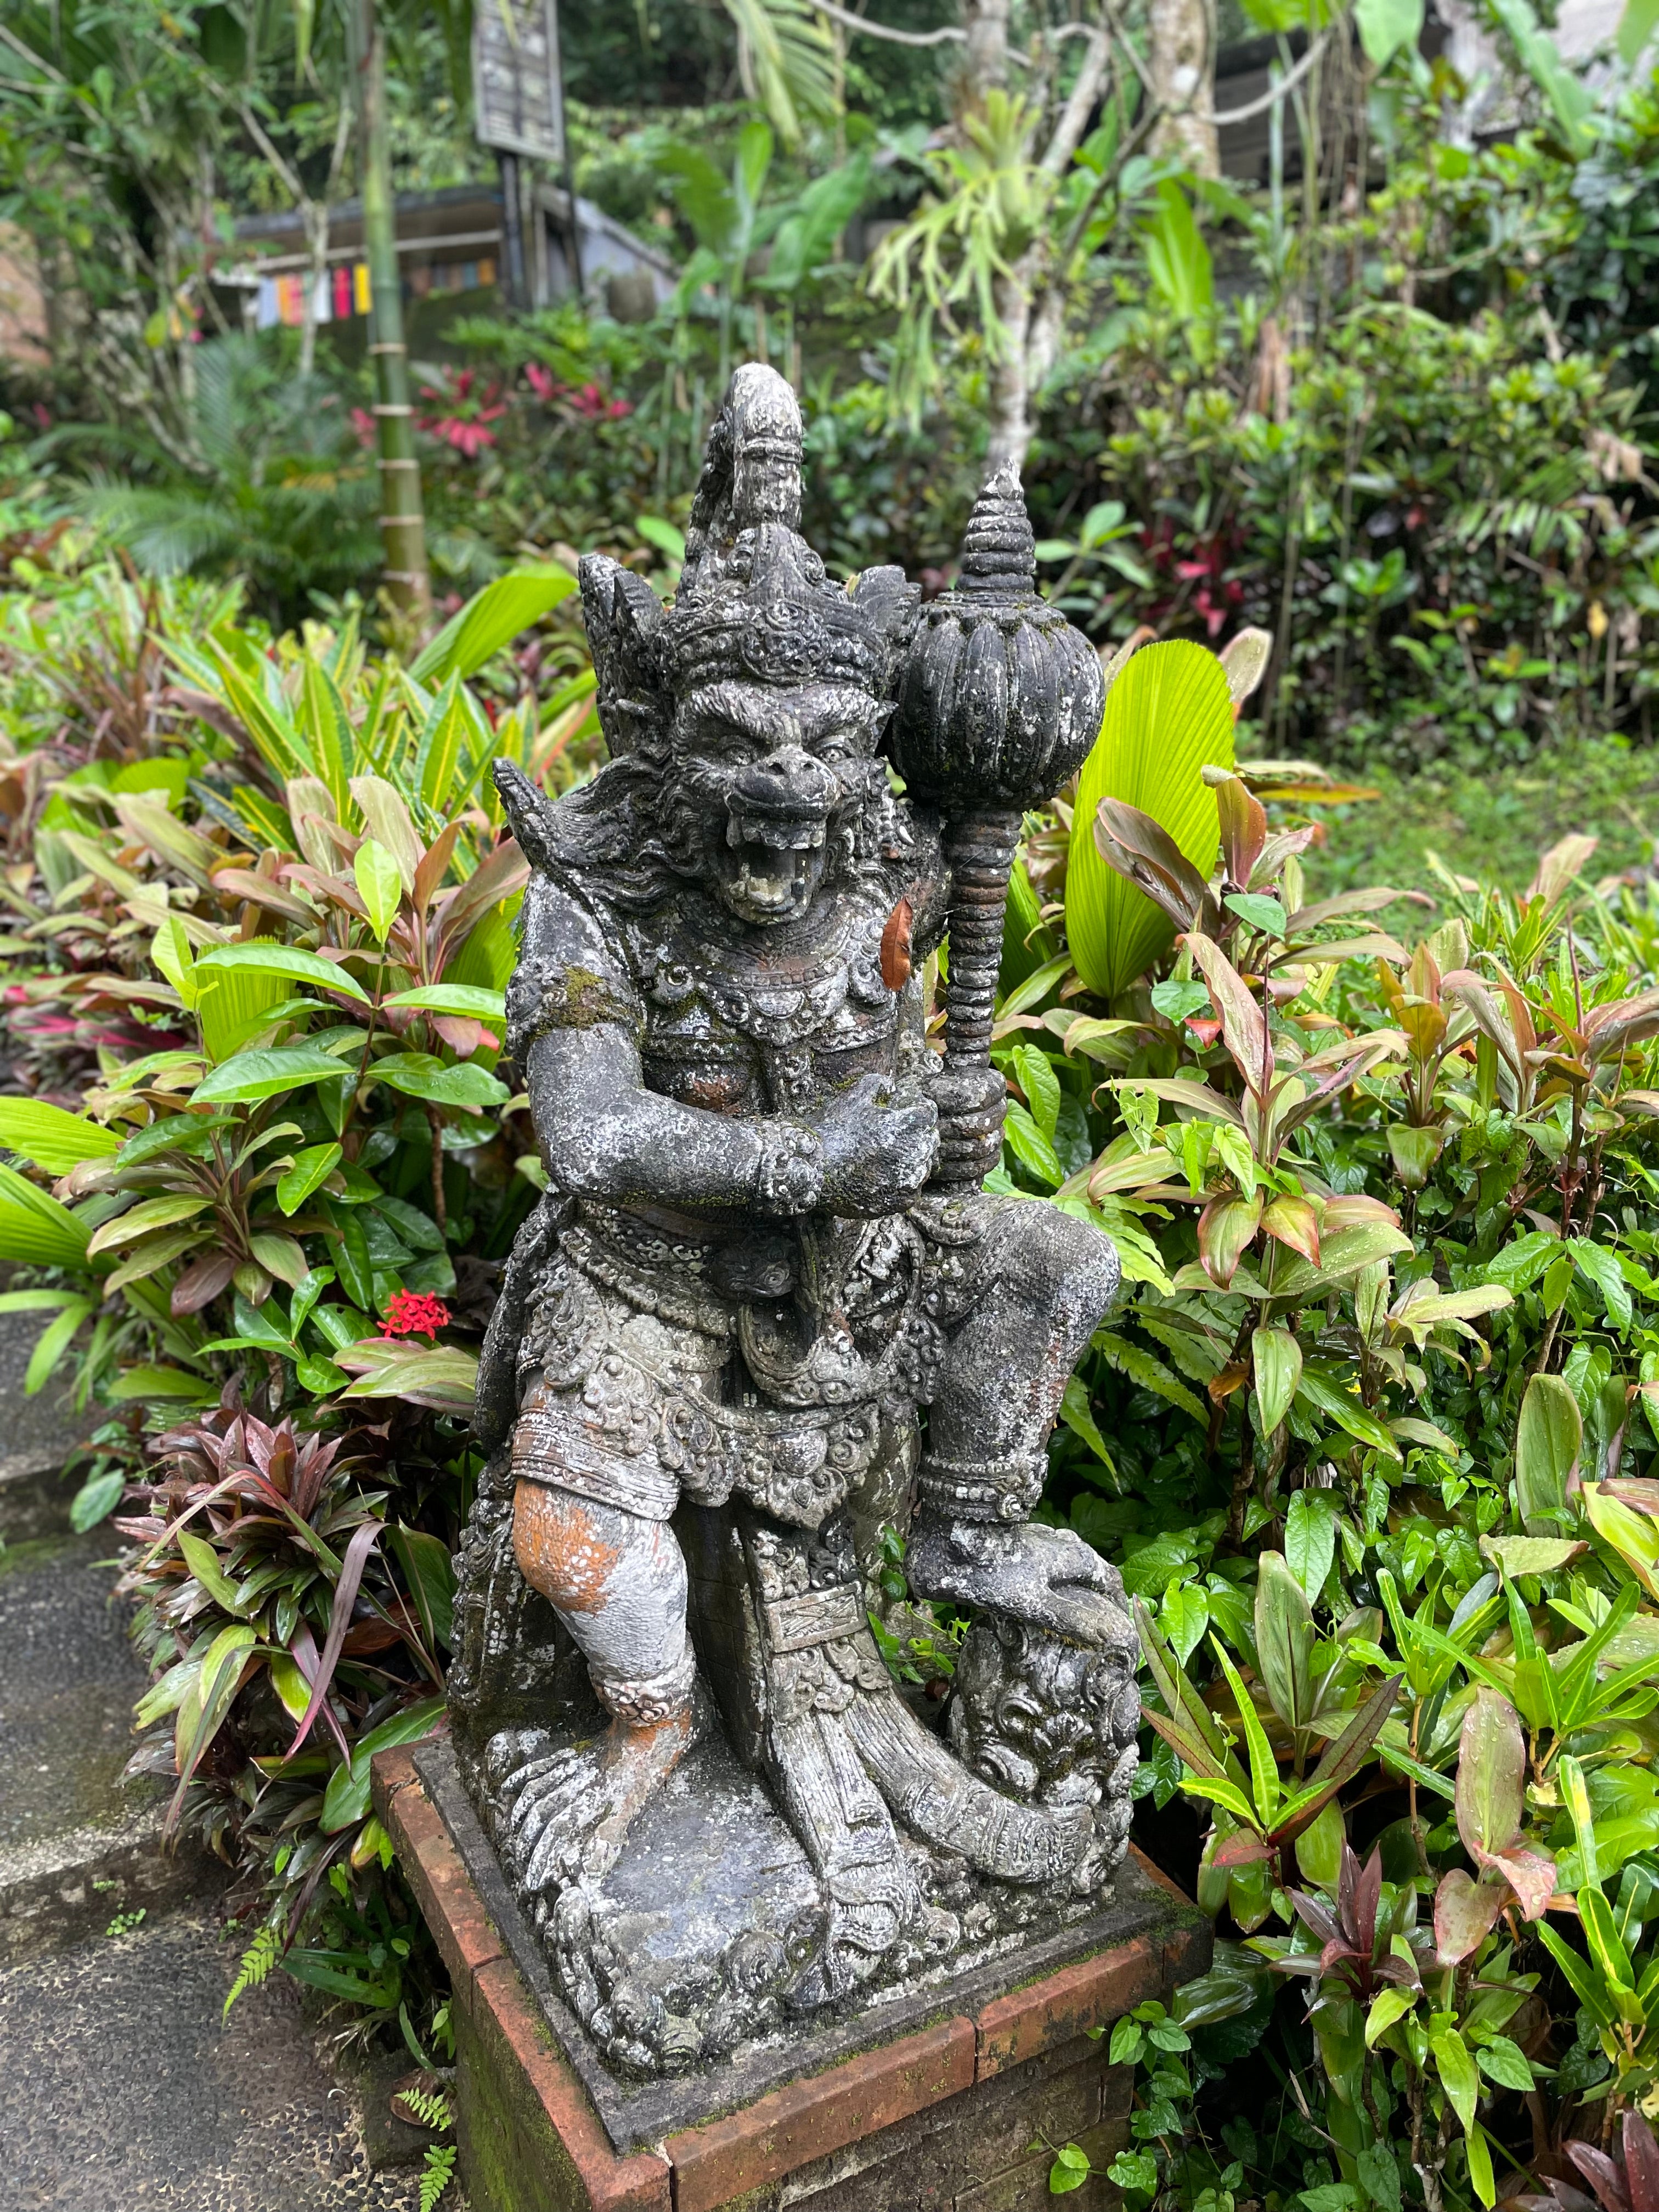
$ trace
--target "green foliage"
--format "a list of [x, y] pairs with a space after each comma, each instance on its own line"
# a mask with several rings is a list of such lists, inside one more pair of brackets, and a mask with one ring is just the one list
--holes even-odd
[[[434, 1958], [369, 1804], [372, 1758], [430, 1731], [453, 1625], [451, 1556], [477, 1468], [465, 1428], [483, 1320], [458, 1262], [501, 1257], [540, 1188], [540, 1165], [495, 1073], [525, 867], [483, 770], [503, 748], [537, 774], [565, 774], [569, 738], [591, 713], [592, 678], [558, 682], [550, 733], [531, 690], [489, 722], [476, 678], [571, 589], [555, 568], [506, 578], [456, 619], [421, 677], [367, 654], [352, 621], [275, 642], [229, 620], [175, 623], [161, 593], [150, 601], [155, 635], [135, 644], [113, 580], [37, 608], [30, 680], [83, 737], [118, 676], [135, 709], [133, 757], [70, 769], [26, 746], [33, 721], [14, 721], [10, 758], [34, 827], [33, 856], [8, 875], [14, 1037], [37, 1082], [81, 1110], [27, 1097], [0, 1102], [0, 1250], [41, 1273], [4, 1302], [47, 1316], [26, 1382], [38, 1390], [68, 1358], [110, 1413], [71, 1516], [83, 1528], [115, 1512], [149, 1685], [135, 1768], [167, 1779], [169, 1826], [204, 1834], [238, 1865], [240, 1908], [259, 1915], [231, 2001], [278, 1966], [328, 1996], [396, 2022], [441, 2003]], [[158, 716], [155, 699], [172, 682], [185, 706]]]
[[1098, 853], [1092, 830], [1100, 800], [1107, 797], [1129, 803], [1156, 818], [1202, 879], [1214, 863], [1219, 834], [1202, 769], [1231, 765], [1233, 709], [1224, 676], [1214, 656], [1198, 645], [1177, 641], [1144, 648], [1124, 665], [1108, 689], [1102, 731], [1079, 775], [1067, 880], [1067, 933], [1080, 975], [1101, 996], [1112, 1000], [1167, 948], [1173, 932], [1158, 908]]
[[[1132, 1287], [1091, 1348], [1054, 1439], [1044, 1513], [1076, 1528], [1121, 1567], [1146, 1657], [1141, 1792], [1167, 1844], [1178, 1799], [1193, 1805], [1196, 1889], [1224, 1938], [1215, 1973], [1181, 1991], [1179, 2051], [1133, 2020], [1118, 2024], [1110, 2057], [1139, 2068], [1133, 2145], [1110, 2169], [1133, 2212], [1160, 2198], [1194, 2212], [1247, 2196], [1347, 2207], [1496, 2202], [1535, 2160], [1534, 2119], [1553, 2142], [1650, 2096], [1657, 2067], [1651, 1929], [1659, 1874], [1652, 1715], [1659, 1709], [1659, 1292], [1652, 1136], [1659, 1066], [1659, 909], [1648, 886], [1584, 884], [1589, 838], [1564, 838], [1516, 896], [1441, 873], [1438, 915], [1385, 934], [1376, 917], [1413, 913], [1392, 887], [1312, 890], [1312, 829], [1255, 796], [1273, 776], [1250, 768], [1206, 784], [1216, 866], [1205, 881], [1149, 813], [1083, 791], [1069, 825], [1031, 824], [1026, 864], [1046, 884], [1066, 843], [1074, 857], [1043, 918], [1054, 957], [1007, 968], [994, 1050], [1018, 1091], [1000, 1181], [1088, 1215], [1116, 1237]], [[1143, 885], [1182, 943], [1101, 998], [1075, 970], [1071, 905], [1091, 798], [1102, 863]], [[1057, 2148], [1049, 2187], [1062, 2194], [1090, 2178], [1082, 2150]]]

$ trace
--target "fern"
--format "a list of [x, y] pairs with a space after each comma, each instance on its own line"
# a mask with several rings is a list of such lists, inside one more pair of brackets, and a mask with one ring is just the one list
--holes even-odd
[[397, 2102], [420, 2124], [438, 2132], [447, 2131], [453, 2127], [453, 2113], [447, 2099], [441, 2090], [427, 2090], [412, 2087], [400, 2091]]
[[453, 2175], [457, 2157], [456, 2146], [430, 2146], [425, 2153], [420, 2182], [419, 2212], [433, 2212]]
[[261, 1927], [240, 1961], [238, 1972], [226, 1999], [222, 2017], [227, 2016], [236, 2000], [246, 1990], [263, 1984], [278, 1960], [281, 1939], [276, 1925], [268, 1923]]

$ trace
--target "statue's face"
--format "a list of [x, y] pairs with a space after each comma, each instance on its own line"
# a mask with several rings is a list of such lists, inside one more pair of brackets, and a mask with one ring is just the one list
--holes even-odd
[[815, 683], [792, 689], [726, 681], [699, 689], [681, 703], [674, 724], [672, 787], [663, 794], [659, 810], [668, 848], [683, 872], [696, 876], [736, 918], [752, 926], [776, 926], [806, 915], [824, 885], [830, 861], [854, 830], [875, 779], [885, 776], [871, 756], [887, 709], [853, 687]]

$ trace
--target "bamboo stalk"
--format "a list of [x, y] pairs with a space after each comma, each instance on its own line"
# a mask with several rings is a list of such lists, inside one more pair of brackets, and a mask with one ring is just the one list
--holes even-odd
[[359, 166], [365, 245], [371, 292], [370, 353], [374, 375], [374, 415], [381, 490], [380, 528], [386, 586], [393, 603], [423, 629], [430, 623], [431, 596], [402, 311], [386, 122], [385, 39], [374, 0], [349, 0], [350, 64], [357, 110]]

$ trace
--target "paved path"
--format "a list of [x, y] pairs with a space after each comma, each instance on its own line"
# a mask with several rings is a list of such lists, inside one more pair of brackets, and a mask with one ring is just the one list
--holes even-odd
[[[416, 2212], [419, 2169], [405, 2165], [371, 2172], [362, 2133], [362, 2078], [328, 2064], [329, 2039], [307, 2012], [298, 1986], [279, 1973], [222, 2016], [241, 1945], [225, 1933], [213, 1909], [222, 1877], [205, 1857], [161, 1852], [158, 1785], [131, 1789], [119, 1779], [131, 1746], [131, 1705], [143, 1681], [112, 1591], [109, 1526], [76, 1539], [66, 1526], [70, 1484], [57, 1476], [79, 1425], [64, 1402], [21, 1397], [22, 1370], [40, 1323], [33, 1315], [0, 1318], [0, 2212], [120, 2212], [149, 2204], [181, 2212]], [[125, 1934], [106, 1933], [118, 1917], [137, 1915]], [[441, 2212], [464, 2212], [453, 2186]]]
[[0, 2199], [10, 2212], [121, 2212], [150, 2205], [183, 2212], [410, 2212], [417, 2202], [417, 2178], [408, 2166], [369, 2173], [351, 2091], [320, 2063], [296, 1985], [283, 1976], [243, 1996], [222, 2025], [222, 2002], [235, 1970], [236, 1951], [207, 1915], [181, 1911], [115, 1938], [100, 1936], [0, 1976]]

